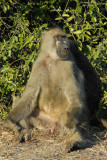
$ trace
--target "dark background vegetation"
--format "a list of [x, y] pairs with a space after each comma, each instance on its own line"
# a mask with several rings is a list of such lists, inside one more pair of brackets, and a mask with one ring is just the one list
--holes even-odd
[[41, 33], [45, 30], [53, 27], [60, 26], [63, 30], [67, 32], [68, 37], [78, 42], [79, 48], [88, 58], [91, 63], [95, 68], [100, 77], [102, 84], [102, 95], [97, 114], [102, 114], [101, 110], [106, 111], [107, 103], [107, 41], [107, 32], [106, 28], [107, 24], [107, 19], [106, 15], [107, 7], [107, 2], [104, 0], [49, 0], [51, 1], [45, 0], [1, 0], [0, 3], [0, 116], [3, 120], [10, 110], [12, 102], [12, 93], [14, 93], [19, 97], [22, 93], [29, 76], [33, 62], [37, 59], [40, 43], [40, 39]]

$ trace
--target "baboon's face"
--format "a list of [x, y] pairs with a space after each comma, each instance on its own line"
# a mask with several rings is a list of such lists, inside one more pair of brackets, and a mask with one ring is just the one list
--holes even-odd
[[64, 59], [66, 59], [68, 57], [69, 49], [69, 43], [68, 38], [64, 35], [55, 35], [54, 38], [56, 48], [56, 52], [59, 58]]
[[46, 54], [47, 54], [52, 58], [57, 60], [58, 59], [66, 59], [68, 58], [69, 50], [69, 39], [67, 38], [65, 33], [61, 30], [57, 28], [51, 30], [50, 31], [46, 31], [43, 35], [42, 37], [41, 48], [42, 53], [44, 53], [44, 50]]

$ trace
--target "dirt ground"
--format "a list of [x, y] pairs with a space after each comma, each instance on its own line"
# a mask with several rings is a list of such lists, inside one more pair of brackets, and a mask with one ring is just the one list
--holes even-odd
[[50, 131], [46, 131], [42, 132], [35, 129], [32, 130], [32, 140], [25, 143], [19, 143], [19, 142], [15, 140], [15, 136], [10, 132], [3, 128], [0, 123], [0, 160], [107, 160], [107, 131], [105, 130], [101, 131], [101, 130], [97, 128], [93, 128], [88, 132], [87, 137], [88, 141], [87, 142], [87, 148], [75, 151], [68, 153], [63, 153], [61, 147], [62, 143], [62, 139], [59, 137], [57, 133], [51, 134]]

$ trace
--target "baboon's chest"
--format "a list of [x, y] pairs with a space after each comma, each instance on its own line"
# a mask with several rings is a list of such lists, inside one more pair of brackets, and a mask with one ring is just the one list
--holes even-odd
[[65, 95], [66, 89], [66, 84], [62, 83], [61, 80], [62, 79], [56, 79], [58, 80], [50, 81], [49, 79], [49, 83], [42, 89], [39, 101], [39, 105], [40, 109], [44, 111], [49, 114], [49, 115], [54, 114], [54, 117], [58, 112], [58, 116], [59, 114], [62, 110], [66, 109], [67, 105], [68, 106], [66, 94]]
[[65, 93], [69, 92], [66, 90], [72, 90], [72, 84], [71, 86], [72, 80], [72, 70], [71, 72], [69, 64], [63, 64], [62, 62], [60, 63], [55, 63], [57, 64], [53, 66], [53, 64], [51, 67], [51, 63], [48, 69], [48, 74], [47, 78], [45, 82], [46, 82], [42, 89], [39, 100], [39, 105], [40, 109], [45, 111], [47, 113], [56, 115], [58, 112], [58, 114], [65, 110], [67, 110], [66, 109], [68, 105], [67, 94]]

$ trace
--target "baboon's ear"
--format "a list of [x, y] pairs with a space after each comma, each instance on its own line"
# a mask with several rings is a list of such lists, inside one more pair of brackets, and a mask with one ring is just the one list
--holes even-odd
[[41, 36], [41, 40], [42, 40], [46, 32], [47, 31], [43, 31], [42, 35]]
[[41, 36], [41, 40], [42, 40], [45, 34], [49, 29], [50, 28], [45, 28], [45, 29], [42, 34]]
[[16, 98], [15, 97], [15, 92], [13, 92], [12, 95], [12, 99]]

